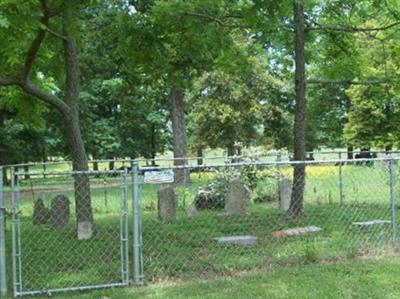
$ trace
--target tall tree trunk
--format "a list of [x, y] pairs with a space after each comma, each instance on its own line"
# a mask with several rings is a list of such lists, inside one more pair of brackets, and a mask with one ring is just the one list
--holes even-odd
[[[184, 110], [184, 95], [182, 91], [174, 89], [171, 96], [171, 114], [173, 137], [173, 148], [174, 158], [182, 158], [180, 159], [174, 160], [174, 165], [177, 166], [187, 165], [187, 162], [185, 158], [187, 158], [187, 149], [186, 126]], [[174, 173], [175, 177], [175, 185], [182, 185], [184, 182], [189, 183], [189, 171], [184, 169], [175, 169]]]
[[228, 158], [234, 157], [236, 153], [235, 152], [235, 147], [233, 143], [231, 144], [229, 144], [227, 148], [227, 152]]
[[8, 186], [10, 183], [10, 181], [8, 179], [8, 175], [7, 168], [3, 167], [2, 169], [3, 173], [3, 184], [4, 186]]
[[350, 160], [354, 159], [354, 147], [352, 145], [348, 145], [347, 150], [347, 159]]
[[29, 167], [28, 163], [27, 165], [28, 161], [23, 162], [25, 163], [24, 168], [23, 166], [24, 170], [24, 178], [28, 180], [29, 179], [30, 179], [29, 171]]
[[156, 160], [155, 162], [156, 154], [156, 129], [154, 124], [152, 124], [151, 127], [151, 147], [150, 152], [151, 164], [152, 166], [156, 166]]
[[204, 147], [200, 146], [198, 147], [197, 148], [197, 165], [199, 166], [203, 165], [203, 148]]
[[[73, 170], [78, 171], [88, 171], [88, 161], [79, 125], [79, 97], [80, 93], [79, 78], [78, 56], [76, 43], [71, 34], [73, 22], [72, 3], [66, 0], [62, 19], [63, 24], [64, 48], [64, 55], [66, 74], [65, 101], [69, 107], [69, 113], [65, 112], [63, 116], [66, 138], [73, 164]], [[79, 174], [74, 176], [75, 204], [75, 209], [77, 221], [77, 231], [78, 239], [87, 239], [92, 237], [93, 231], [93, 215], [91, 203], [90, 181], [88, 174]]]
[[[295, 108], [294, 131], [294, 161], [305, 161], [305, 151], [306, 109], [306, 88], [305, 65], [305, 26], [303, 2], [300, 0], [295, 0], [293, 5], [295, 32]], [[305, 180], [305, 164], [294, 164], [293, 181], [293, 187], [290, 205], [288, 213], [291, 217], [298, 218], [303, 215], [303, 203]]]
[[111, 161], [109, 161], [109, 168], [108, 166], [109, 170], [109, 171], [113, 171], [115, 168], [115, 162], [113, 157]]

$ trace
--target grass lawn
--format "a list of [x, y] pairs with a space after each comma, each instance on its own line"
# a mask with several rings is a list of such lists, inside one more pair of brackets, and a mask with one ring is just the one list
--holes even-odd
[[235, 277], [214, 279], [205, 281], [198, 280], [190, 282], [183, 282], [171, 285], [161, 286], [151, 286], [139, 288], [132, 288], [104, 290], [87, 293], [62, 295], [52, 297], [56, 299], [69, 298], [95, 299], [154, 298], [216, 298], [220, 299], [227, 298], [294, 298], [298, 299], [345, 298], [358, 298], [362, 299], [371, 298], [383, 299], [400, 297], [400, 256], [396, 255], [388, 257], [369, 259], [356, 259], [344, 262], [338, 262], [334, 264], [310, 264], [287, 268], [272, 269], [267, 272], [249, 273]]

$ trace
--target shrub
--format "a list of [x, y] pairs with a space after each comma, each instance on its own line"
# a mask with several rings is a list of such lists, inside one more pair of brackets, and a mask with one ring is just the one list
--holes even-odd
[[255, 202], [263, 202], [275, 200], [277, 199], [277, 194], [276, 175], [274, 169], [262, 169], [256, 164], [256, 160], [250, 160], [242, 161], [247, 163], [245, 165], [237, 168], [233, 167], [227, 167], [216, 172], [215, 178], [208, 184], [207, 189], [212, 193], [213, 208], [223, 208], [228, 190], [230, 180], [234, 179], [238, 179], [252, 191], [253, 197]]

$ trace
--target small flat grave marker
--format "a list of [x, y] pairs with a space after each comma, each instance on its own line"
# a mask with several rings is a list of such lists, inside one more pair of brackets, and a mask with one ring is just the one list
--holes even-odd
[[374, 220], [365, 221], [359, 222], [353, 222], [352, 224], [359, 227], [369, 227], [377, 225], [386, 224], [391, 224], [391, 222], [390, 220], [386, 220], [376, 219]]
[[318, 232], [322, 231], [322, 228], [315, 226], [309, 226], [305, 227], [301, 227], [293, 228], [285, 230], [276, 231], [271, 234], [276, 238], [284, 238], [292, 236], [297, 236], [301, 235], [318, 233]]
[[235, 236], [221, 237], [213, 238], [213, 240], [215, 240], [219, 243], [224, 243], [240, 245], [252, 245], [256, 243], [257, 243], [258, 238], [256, 236], [248, 235], [244, 235], [242, 236]]

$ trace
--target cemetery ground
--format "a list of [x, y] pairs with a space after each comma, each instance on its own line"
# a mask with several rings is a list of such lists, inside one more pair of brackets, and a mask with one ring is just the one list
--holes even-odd
[[400, 285], [397, 280], [400, 275], [400, 255], [376, 258], [357, 258], [349, 260], [333, 262], [300, 264], [292, 267], [276, 267], [260, 272], [247, 273], [233, 277], [204, 280], [198, 280], [138, 288], [110, 289], [85, 293], [54, 296], [55, 299], [100, 299], [167, 298], [182, 299], [191, 298], [224, 299], [257, 298], [262, 299], [266, 298], [277, 299], [282, 298], [289, 299], [293, 298], [300, 299], [318, 299], [322, 298], [339, 299], [347, 298], [358, 299], [381, 299], [398, 298], [400, 293]]
[[[179, 204], [175, 221], [160, 222], [157, 217], [157, 185], [144, 185], [141, 192], [144, 272], [146, 286], [139, 288], [105, 290], [83, 295], [68, 294], [64, 298], [99, 298], [100, 294], [112, 298], [122, 298], [126, 296], [171, 297], [186, 298], [209, 291], [211, 298], [235, 297], [236, 293], [250, 284], [255, 296], [276, 298], [290, 298], [293, 293], [298, 298], [313, 298], [306, 294], [322, 297], [336, 298], [331, 294], [335, 286], [342, 285], [341, 295], [357, 298], [358, 294], [375, 294], [371, 284], [385, 286], [392, 281], [391, 275], [400, 272], [390, 265], [400, 263], [391, 242], [392, 232], [391, 224], [382, 224], [367, 228], [358, 228], [353, 222], [375, 220], [390, 220], [389, 175], [377, 161], [373, 166], [347, 165], [342, 167], [344, 196], [340, 204], [338, 165], [323, 165], [307, 166], [304, 217], [297, 220], [288, 218], [280, 211], [276, 200], [256, 201], [248, 207], [247, 213], [225, 217], [221, 210], [202, 210], [193, 216], [188, 216], [186, 211], [198, 190], [207, 187], [214, 178], [214, 174], [209, 172], [192, 173], [190, 188], [177, 188]], [[52, 288], [96, 284], [118, 281], [120, 276], [120, 233], [121, 178], [110, 176], [104, 184], [104, 178], [91, 178], [92, 198], [96, 232], [91, 240], [78, 241], [75, 237], [73, 207], [68, 229], [56, 230], [41, 226], [32, 226], [33, 198], [42, 198], [47, 206], [54, 196], [60, 193], [67, 195], [73, 204], [73, 183], [61, 177], [45, 177], [21, 181], [21, 203], [20, 210], [23, 271], [21, 275], [26, 289], [39, 290]], [[280, 238], [274, 238], [274, 231], [303, 226], [314, 225], [323, 229], [319, 234]], [[249, 246], [216, 243], [213, 237], [251, 235], [257, 237], [257, 243]], [[261, 193], [272, 194], [276, 191], [276, 181], [267, 168], [265, 179], [261, 178]], [[280, 167], [279, 171], [286, 177], [291, 177], [291, 167]], [[7, 221], [7, 234], [10, 238], [11, 222]], [[8, 267], [11, 268], [11, 252], [8, 252]], [[365, 273], [374, 273], [371, 277], [363, 278]], [[364, 282], [354, 288], [352, 282]], [[387, 286], [387, 296], [391, 294], [392, 288]], [[378, 281], [373, 281], [375, 274]], [[379, 259], [375, 256], [386, 256]], [[228, 279], [237, 276], [234, 280]]]

